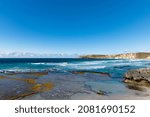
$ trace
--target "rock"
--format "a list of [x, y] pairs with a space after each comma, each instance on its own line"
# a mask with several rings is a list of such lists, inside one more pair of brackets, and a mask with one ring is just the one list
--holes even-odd
[[103, 76], [107, 76], [111, 77], [111, 74], [105, 72], [101, 72], [89, 71], [71, 71], [72, 74], [81, 74], [90, 73], [95, 74], [99, 74]]
[[96, 93], [99, 95], [105, 95], [108, 94], [104, 91], [100, 90]]
[[128, 89], [140, 91], [145, 91], [146, 89], [145, 88], [138, 85], [130, 84], [129, 84], [126, 86]]
[[135, 84], [146, 86], [150, 86], [150, 68], [143, 68], [139, 69], [131, 70], [126, 73], [125, 72], [124, 79], [125, 77], [124, 81], [125, 83], [129, 83], [133, 84], [137, 85]]
[[[22, 99], [26, 97], [27, 96], [36, 95], [34, 94], [45, 92], [50, 90], [54, 87], [53, 83], [52, 83], [48, 81], [46, 81], [40, 82], [39, 79], [35, 78], [34, 79], [34, 75], [39, 76], [37, 77], [42, 76], [48, 74], [45, 72], [31, 72], [26, 73], [17, 73], [19, 74], [13, 73], [15, 74], [11, 73], [12, 74], [2, 73], [0, 75], [0, 101], [1, 99], [3, 100], [7, 100]], [[23, 75], [27, 75], [26, 74], [28, 75], [26, 77], [23, 77]], [[29, 75], [31, 75], [29, 78], [28, 74]]]
[[99, 95], [105, 96], [109, 96], [107, 95], [111, 93], [112, 92], [108, 92], [100, 90], [96, 93]]

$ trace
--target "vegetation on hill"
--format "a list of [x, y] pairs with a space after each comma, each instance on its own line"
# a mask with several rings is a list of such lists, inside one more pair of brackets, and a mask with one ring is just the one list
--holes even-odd
[[148, 52], [139, 52], [137, 53], [127, 53], [123, 54], [109, 55], [91, 55], [79, 56], [82, 58], [94, 58], [92, 59], [96, 58], [94, 59], [103, 58], [108, 58], [112, 59], [110, 58], [121, 59], [150, 59], [150, 53]]

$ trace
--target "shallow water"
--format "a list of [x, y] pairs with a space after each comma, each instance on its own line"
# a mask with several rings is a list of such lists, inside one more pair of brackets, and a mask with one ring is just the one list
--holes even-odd
[[0, 78], [0, 99], [146, 99], [150, 99], [149, 93], [149, 89], [144, 87], [140, 87], [130, 86], [122, 82], [124, 73], [129, 70], [132, 69], [147, 67], [150, 67], [150, 60], [134, 60], [112, 59], [0, 59], [0, 71], [1, 69]]

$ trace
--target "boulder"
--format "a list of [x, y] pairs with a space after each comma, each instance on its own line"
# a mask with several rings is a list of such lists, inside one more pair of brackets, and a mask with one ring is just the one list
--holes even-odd
[[150, 68], [141, 68], [139, 69], [131, 70], [125, 73], [124, 78], [125, 78], [124, 81], [126, 83], [131, 83], [136, 85], [137, 83], [139, 85], [150, 86]]

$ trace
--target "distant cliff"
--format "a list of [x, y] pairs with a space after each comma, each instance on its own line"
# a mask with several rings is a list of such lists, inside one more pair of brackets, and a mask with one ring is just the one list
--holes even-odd
[[150, 59], [150, 53], [148, 52], [140, 52], [136, 53], [129, 53], [121, 54], [107, 55], [91, 55], [79, 56], [82, 58], [92, 58], [94, 59], [103, 58], [101, 59], [105, 58], [112, 59], [110, 58], [119, 59]]

